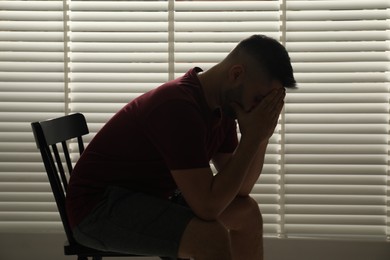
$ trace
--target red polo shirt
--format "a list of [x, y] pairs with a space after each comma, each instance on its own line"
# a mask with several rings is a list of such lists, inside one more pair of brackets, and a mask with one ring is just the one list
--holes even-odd
[[161, 197], [168, 198], [177, 188], [169, 170], [209, 167], [209, 161], [217, 152], [232, 153], [238, 144], [235, 121], [212, 111], [208, 108], [197, 74], [202, 69], [194, 68], [189, 71], [183, 76], [142, 95], [126, 105], [96, 134], [77, 163], [71, 177], [67, 194], [67, 211], [71, 227], [75, 227], [100, 201], [105, 190], [109, 186], [119, 186]]

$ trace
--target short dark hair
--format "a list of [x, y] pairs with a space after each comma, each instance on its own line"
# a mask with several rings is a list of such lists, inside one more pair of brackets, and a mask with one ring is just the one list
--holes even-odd
[[296, 81], [293, 74], [293, 67], [292, 69], [290, 58], [287, 51], [284, 46], [274, 39], [263, 35], [252, 35], [252, 36], [243, 40], [237, 45], [236, 50], [242, 50], [247, 53], [252, 57], [266, 70], [265, 72], [273, 79], [279, 80], [284, 87], [288, 88], [292, 88], [296, 86]]

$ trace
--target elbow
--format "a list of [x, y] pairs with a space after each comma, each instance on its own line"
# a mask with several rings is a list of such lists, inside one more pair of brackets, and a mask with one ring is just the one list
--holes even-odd
[[218, 220], [219, 217], [222, 211], [217, 206], [212, 204], [213, 203], [208, 202], [203, 205], [196, 210], [194, 210], [194, 214], [199, 218], [202, 220], [209, 222]]
[[218, 218], [220, 214], [215, 212], [216, 211], [210, 210], [201, 210], [203, 211], [195, 212], [195, 215], [202, 220], [205, 221], [209, 222], [218, 220]]
[[249, 197], [251, 192], [251, 189], [242, 189], [242, 191], [241, 189], [237, 195], [239, 197]]

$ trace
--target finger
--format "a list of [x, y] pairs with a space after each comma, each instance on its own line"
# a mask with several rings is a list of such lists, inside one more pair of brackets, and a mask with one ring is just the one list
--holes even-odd
[[283, 102], [285, 96], [285, 92], [284, 89], [280, 89], [276, 90], [276, 89], [272, 91], [263, 99], [263, 101], [261, 105], [265, 110], [270, 112], [274, 110], [278, 105], [279, 103]]
[[277, 90], [275, 89], [273, 90], [272, 90], [262, 98], [260, 102], [256, 105], [255, 109], [258, 110], [263, 110], [267, 109], [267, 108], [271, 103], [272, 105], [272, 101], [277, 95]]
[[275, 115], [278, 119], [283, 109], [284, 104], [282, 103], [277, 107], [276, 107], [274, 111], [275, 111]]
[[275, 105], [275, 111], [279, 114], [280, 114], [284, 106], [284, 97], [285, 96], [281, 97]]
[[281, 109], [276, 112], [275, 110], [275, 114], [273, 116], [272, 120], [272, 124], [275, 128], [278, 123], [280, 117]]
[[284, 101], [282, 99], [280, 102], [276, 103], [274, 107], [269, 113], [270, 113], [270, 117], [273, 118], [270, 120], [274, 121], [277, 121], [279, 117], [284, 105]]
[[282, 89], [278, 89], [277, 94], [275, 98], [275, 99], [279, 101], [280, 100], [284, 100], [286, 93], [285, 95], [285, 90], [283, 87]]

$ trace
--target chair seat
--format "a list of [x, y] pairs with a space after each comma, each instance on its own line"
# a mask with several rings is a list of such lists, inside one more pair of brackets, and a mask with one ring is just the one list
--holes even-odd
[[109, 257], [128, 256], [136, 256], [143, 257], [140, 255], [128, 254], [124, 254], [112, 252], [102, 251], [83, 246], [77, 243], [75, 243], [69, 244], [67, 241], [64, 247], [64, 254], [67, 255], [91, 256], [96, 255]]
[[[64, 247], [64, 254], [67, 255], [77, 255], [83, 257], [99, 256], [100, 257], [149, 257], [146, 255], [123, 254], [119, 253], [102, 251], [83, 246], [77, 243], [75, 243], [69, 244], [67, 241]], [[160, 257], [161, 260], [173, 260], [173, 258], [167, 257]], [[185, 259], [177, 258], [177, 260], [187, 260]]]

